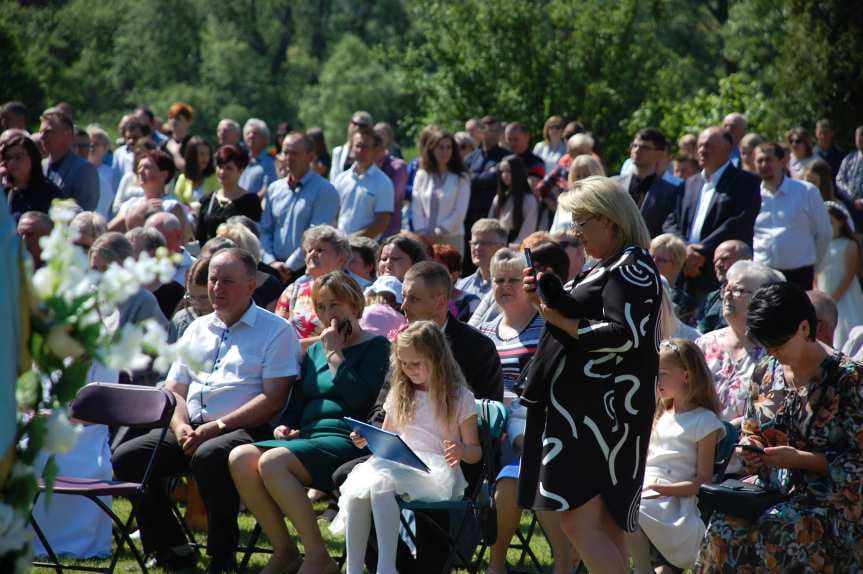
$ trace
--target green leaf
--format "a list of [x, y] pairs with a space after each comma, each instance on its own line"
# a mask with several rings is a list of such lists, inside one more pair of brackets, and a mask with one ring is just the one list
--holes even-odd
[[59, 473], [59, 467], [55, 460], [55, 456], [53, 455], [49, 457], [43, 471], [42, 476], [45, 486], [45, 504], [46, 508], [50, 508], [51, 498], [52, 500], [54, 482]]

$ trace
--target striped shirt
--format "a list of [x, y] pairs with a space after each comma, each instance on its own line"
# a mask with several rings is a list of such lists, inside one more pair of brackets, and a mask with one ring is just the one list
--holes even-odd
[[479, 325], [478, 329], [494, 343], [500, 358], [503, 383], [505, 390], [514, 392], [514, 387], [527, 363], [535, 354], [542, 330], [544, 326], [544, 320], [538, 312], [531, 321], [517, 336], [507, 339], [501, 338], [499, 334], [500, 323], [503, 317], [499, 316], [492, 320]]

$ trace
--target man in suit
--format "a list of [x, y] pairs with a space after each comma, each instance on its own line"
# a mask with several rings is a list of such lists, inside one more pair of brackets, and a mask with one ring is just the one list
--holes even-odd
[[655, 237], [663, 232], [663, 224], [677, 205], [678, 190], [662, 177], [663, 173], [657, 173], [657, 165], [669, 146], [668, 140], [662, 132], [655, 128], [644, 128], [637, 133], [630, 147], [630, 156], [634, 168], [628, 172], [614, 177], [630, 194], [640, 209], [651, 236]]
[[738, 239], [752, 246], [754, 223], [760, 209], [760, 178], [734, 166], [730, 161], [733, 139], [729, 132], [719, 127], [708, 127], [698, 137], [697, 156], [702, 171], [686, 180], [679, 206], [669, 217], [664, 226], [665, 231], [675, 233], [687, 241], [687, 256], [682, 279], [687, 290], [699, 302], [711, 291], [719, 286], [713, 270], [713, 257], [716, 247], [721, 243], [730, 239]]

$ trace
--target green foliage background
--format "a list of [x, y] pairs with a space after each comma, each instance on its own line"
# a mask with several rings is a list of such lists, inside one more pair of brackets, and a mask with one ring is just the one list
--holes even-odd
[[80, 122], [98, 121], [113, 129], [122, 113], [143, 102], [162, 115], [173, 101], [187, 101], [199, 112], [192, 131], [212, 135], [218, 119], [227, 116], [242, 122], [253, 114], [272, 124], [284, 120], [298, 127], [323, 126], [331, 147], [341, 142], [349, 113], [359, 108], [393, 124], [406, 145], [422, 125], [432, 122], [455, 130], [468, 117], [489, 113], [526, 122], [537, 136], [550, 113], [580, 120], [593, 132], [611, 166], [624, 157], [633, 130], [656, 124], [673, 136], [705, 126], [733, 110], [746, 110], [755, 129], [772, 137], [799, 123], [810, 128], [818, 117], [832, 118], [847, 145], [854, 127], [863, 122], [863, 3], [858, 0], [559, 0], [235, 0], [231, 2], [196, 0], [32, 0], [25, 2], [0, 2], [0, 101], [22, 99], [34, 112], [62, 100], [73, 104]]

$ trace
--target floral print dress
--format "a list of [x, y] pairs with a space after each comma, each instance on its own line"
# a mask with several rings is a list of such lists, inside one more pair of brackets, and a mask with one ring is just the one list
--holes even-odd
[[754, 347], [743, 357], [735, 359], [725, 348], [724, 340], [725, 332], [731, 327], [727, 327], [704, 334], [694, 342], [702, 351], [708, 366], [714, 377], [715, 385], [720, 404], [720, 419], [730, 422], [743, 416], [745, 408], [750, 392], [749, 382], [756, 364], [766, 355], [761, 347]]
[[786, 474], [787, 479], [781, 485], [790, 489], [788, 499], [770, 508], [754, 522], [718, 513], [714, 513], [702, 544], [694, 572], [707, 573], [828, 572], [832, 574], [863, 572], [863, 414], [863, 366], [836, 352], [821, 363], [821, 378], [797, 390], [785, 385], [782, 366], [774, 359], [767, 358], [760, 362], [753, 373], [750, 396], [743, 423], [743, 441], [762, 446], [788, 445], [789, 430], [795, 448], [824, 455], [828, 463], [827, 475], [818, 475], [798, 470], [768, 472], [765, 467], [747, 469], [757, 473], [762, 483], [774, 476]]

